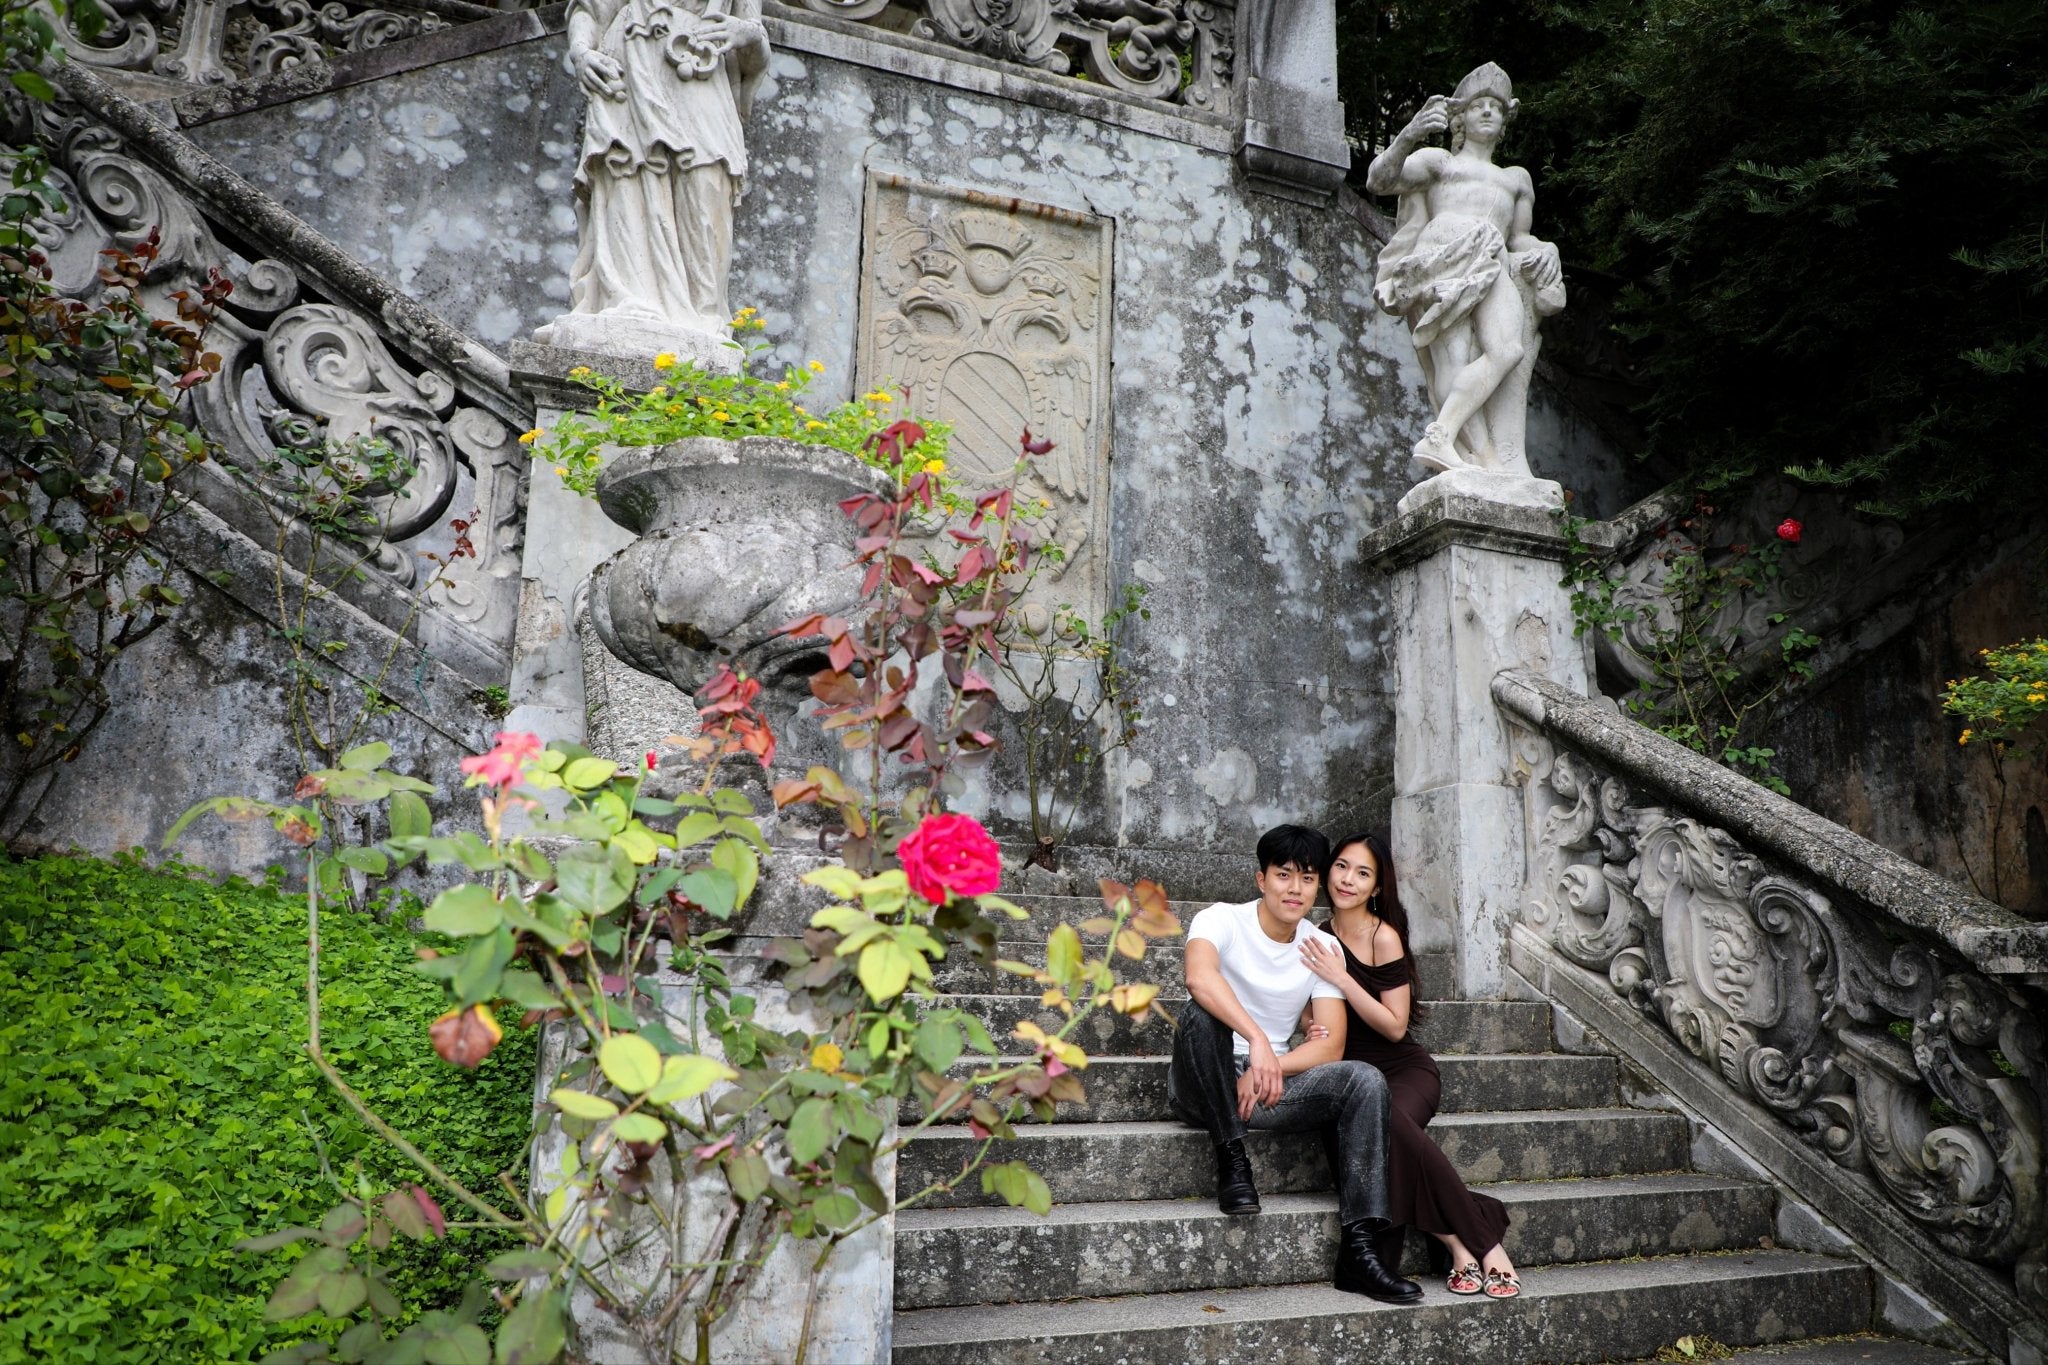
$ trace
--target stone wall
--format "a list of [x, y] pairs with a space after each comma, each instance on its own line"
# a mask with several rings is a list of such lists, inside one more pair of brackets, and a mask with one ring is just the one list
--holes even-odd
[[2048, 768], [2038, 754], [2008, 761], [2002, 824], [1996, 820], [2000, 796], [1989, 754], [1980, 746], [1958, 746], [1959, 722], [1939, 709], [1945, 682], [1976, 671], [1978, 650], [2048, 634], [2048, 551], [2037, 548], [1988, 573], [1920, 617], [1913, 626], [1826, 683], [1811, 699], [1780, 720], [1772, 736], [1782, 770], [1800, 802], [1852, 830], [1992, 899], [1992, 865], [1998, 869], [1998, 902], [2035, 918], [2048, 918]]
[[[763, 309], [772, 366], [822, 360], [833, 396], [851, 394], [860, 344], [864, 213], [878, 178], [1017, 201], [1104, 229], [1109, 245], [1106, 424], [1107, 498], [1070, 511], [1091, 522], [1101, 556], [1095, 600], [1142, 582], [1153, 617], [1131, 637], [1146, 719], [1143, 741], [1117, 763], [1073, 837], [1090, 843], [1184, 847], [1239, 842], [1277, 820], [1383, 818], [1391, 745], [1385, 589], [1358, 564], [1356, 544], [1412, 479], [1406, 450], [1427, 416], [1408, 338], [1368, 298], [1375, 239], [1369, 210], [1300, 204], [1247, 189], [1223, 121], [1093, 92], [1076, 82], [1017, 78], [975, 58], [942, 58], [827, 28], [773, 20], [777, 56], [751, 125], [752, 182], [738, 224], [732, 300]], [[316, 91], [193, 126], [192, 136], [450, 321], [497, 345], [521, 337], [564, 306], [575, 231], [569, 197], [581, 95], [560, 66], [560, 37], [552, 33], [338, 89]], [[1574, 414], [1546, 401], [1536, 410], [1531, 449], [1537, 472], [1587, 490], [1594, 511], [1615, 511], [1643, 489]]]

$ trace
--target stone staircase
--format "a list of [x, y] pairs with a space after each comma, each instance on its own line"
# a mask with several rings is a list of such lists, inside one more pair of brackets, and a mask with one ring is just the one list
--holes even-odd
[[[1955, 1355], [1894, 1340], [1800, 1344], [1871, 1330], [1874, 1276], [1862, 1263], [1770, 1248], [1777, 1197], [1769, 1186], [1690, 1171], [1687, 1121], [1674, 1114], [1623, 1107], [1613, 1058], [1553, 1053], [1549, 1006], [1529, 1002], [1440, 1000], [1418, 1033], [1437, 1055], [1444, 1079], [1443, 1110], [1429, 1130], [1465, 1177], [1510, 1205], [1509, 1247], [1523, 1273], [1523, 1296], [1513, 1303], [1452, 1296], [1430, 1275], [1422, 1305], [1396, 1308], [1334, 1291], [1327, 1282], [1339, 1231], [1324, 1159], [1313, 1135], [1254, 1133], [1248, 1141], [1265, 1210], [1250, 1218], [1225, 1218], [1213, 1205], [1213, 1162], [1206, 1136], [1172, 1118], [1164, 1096], [1171, 1027], [1098, 1013], [1076, 1035], [1090, 1053], [1086, 1104], [1064, 1105], [1056, 1123], [1020, 1127], [1017, 1142], [996, 1151], [1024, 1157], [1049, 1181], [1055, 1203], [1049, 1218], [1003, 1206], [971, 1179], [949, 1197], [898, 1215], [893, 1359], [903, 1365], [1182, 1361], [1589, 1361], [1645, 1357], [1685, 1335], [1737, 1346], [1790, 1349], [1789, 1358], [1926, 1365]], [[949, 962], [939, 981], [1000, 1040], [1024, 1017], [1054, 1027], [1020, 980]], [[896, 1183], [906, 1193], [959, 1170], [975, 1144], [964, 1127], [935, 1126], [904, 1149]], [[1003, 955], [1037, 961], [1050, 925], [1101, 913], [1093, 898], [1035, 897], [1028, 939], [1003, 944]], [[1137, 963], [1137, 976], [1161, 982], [1169, 1009], [1183, 1000], [1177, 947]], [[1407, 1271], [1423, 1270], [1421, 1239], [1411, 1232]], [[1440, 995], [1446, 973], [1429, 971], [1424, 984]], [[1184, 925], [1200, 906], [1175, 904]]]

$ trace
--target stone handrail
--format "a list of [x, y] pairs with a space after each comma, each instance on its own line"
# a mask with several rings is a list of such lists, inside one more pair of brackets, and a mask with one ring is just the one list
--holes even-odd
[[1519, 668], [1496, 674], [1491, 695], [1516, 736], [1515, 763], [1525, 780], [1527, 827], [1524, 897], [1510, 938], [1509, 961], [1520, 978], [1576, 1013], [1658, 1082], [1979, 1340], [2021, 1359], [2048, 1342], [2048, 1173], [2044, 1173], [2048, 930], [1977, 897], [1570, 689]]
[[1497, 703], [1517, 718], [1609, 766], [1628, 779], [1651, 781], [1689, 810], [1734, 834], [1747, 846], [1849, 892], [1878, 912], [1951, 948], [1980, 972], [2048, 985], [2048, 925], [2018, 916], [1781, 796], [1563, 686], [1521, 669], [1508, 669], [1497, 676], [1491, 689]]
[[517, 611], [527, 457], [517, 438], [535, 420], [531, 400], [516, 388], [504, 362], [366, 267], [86, 65], [65, 61], [50, 72], [65, 98], [55, 105], [13, 98], [5, 109], [13, 140], [43, 145], [68, 208], [44, 243], [58, 291], [81, 298], [94, 293], [101, 251], [158, 233], [162, 245], [145, 284], [158, 295], [194, 286], [219, 267], [236, 286], [206, 341], [222, 360], [217, 379], [192, 391], [198, 423], [220, 444], [221, 460], [200, 467], [191, 495], [258, 545], [272, 545], [282, 529], [291, 563], [301, 563], [310, 546], [288, 487], [276, 479], [280, 449], [311, 466], [358, 441], [375, 441], [397, 452], [411, 472], [373, 500], [383, 534], [373, 559], [341, 585], [342, 597], [393, 632], [413, 631], [414, 642], [482, 687], [503, 682], [507, 672]]

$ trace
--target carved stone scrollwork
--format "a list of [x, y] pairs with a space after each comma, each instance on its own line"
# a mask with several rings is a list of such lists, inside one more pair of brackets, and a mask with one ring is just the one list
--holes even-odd
[[399, 542], [416, 536], [443, 517], [453, 493], [459, 466], [444, 419], [457, 397], [453, 384], [431, 370], [410, 371], [400, 365], [365, 320], [331, 304], [304, 304], [274, 319], [263, 341], [264, 367], [271, 389], [297, 417], [317, 417], [321, 436], [327, 443], [369, 439], [389, 445], [414, 472], [402, 486], [378, 491], [373, 504], [386, 541]]
[[1771, 870], [1726, 832], [1664, 807], [1636, 803], [1626, 782], [1561, 749], [1536, 766], [1536, 881], [1524, 918], [1568, 960], [1606, 975], [1615, 992], [1663, 1027], [1729, 1087], [1775, 1112], [1804, 1139], [1847, 1169], [1865, 1174], [1881, 1194], [1943, 1247], [1962, 1257], [2008, 1269], [2025, 1301], [2048, 1309], [2043, 1131], [2044, 1040], [2041, 1020], [2023, 996], [1936, 949], [1908, 940], [1867, 907], [1834, 902], [1799, 879]]
[[890, 23], [893, 11], [909, 10], [917, 14], [909, 30], [915, 36], [1057, 75], [1075, 75], [1124, 93], [1209, 111], [1219, 110], [1232, 84], [1234, 7], [1205, 0], [913, 0], [908, 5], [884, 0], [799, 0], [812, 13], [853, 21]]
[[[69, 211], [42, 229], [57, 288], [80, 297], [98, 288], [99, 252], [160, 230], [161, 252], [146, 284], [163, 295], [196, 284], [213, 265], [226, 269], [236, 286], [206, 339], [223, 360], [216, 380], [192, 391], [198, 422], [217, 441], [237, 480], [202, 478], [195, 493], [216, 512], [265, 543], [271, 538], [255, 499], [268, 499], [272, 513], [294, 510], [266, 480], [280, 446], [343, 460], [357, 438], [383, 442], [400, 456], [408, 474], [372, 494], [379, 544], [366, 581], [344, 584], [344, 595], [395, 630], [405, 626], [424, 554], [441, 560], [417, 624], [421, 644], [492, 674], [509, 652], [516, 623], [521, 516], [527, 458], [508, 419], [481, 394], [466, 391], [446, 367], [412, 354], [368, 312], [325, 297], [289, 263], [237, 245], [231, 226], [213, 221], [165, 176], [127, 153], [115, 133], [82, 117], [17, 100], [7, 110], [16, 134], [52, 149], [53, 173], [72, 190]], [[161, 315], [174, 311], [159, 297]]]
[[109, 21], [97, 39], [89, 41], [65, 20], [66, 47], [71, 57], [103, 70], [150, 75], [175, 83], [210, 85], [274, 75], [303, 62], [374, 47], [448, 26], [435, 14], [375, 8], [338, 0], [316, 5], [310, 0], [111, 0]]

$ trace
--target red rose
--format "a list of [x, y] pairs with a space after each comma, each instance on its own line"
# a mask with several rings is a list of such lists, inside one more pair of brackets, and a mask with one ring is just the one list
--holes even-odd
[[1776, 529], [1776, 534], [1781, 540], [1793, 544], [1799, 544], [1803, 530], [1803, 524], [1795, 518], [1785, 518]]
[[1000, 883], [1000, 852], [998, 844], [976, 820], [968, 815], [944, 814], [927, 817], [899, 846], [896, 853], [915, 894], [936, 905], [944, 903], [950, 895], [974, 896], [996, 892]]

